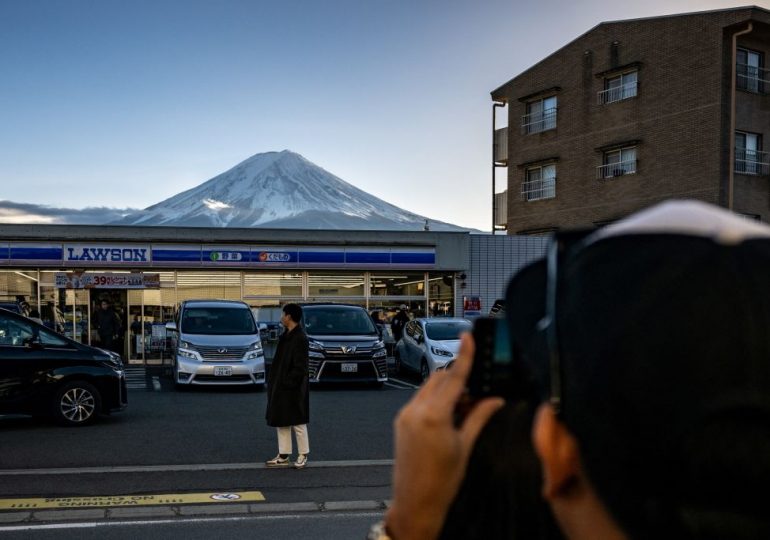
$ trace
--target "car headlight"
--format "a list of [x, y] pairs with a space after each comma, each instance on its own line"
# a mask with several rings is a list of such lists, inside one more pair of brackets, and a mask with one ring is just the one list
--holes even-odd
[[309, 349], [313, 351], [321, 351], [321, 353], [324, 349], [323, 346], [319, 343], [315, 341], [310, 340], [309, 343]]
[[454, 356], [452, 352], [432, 346], [430, 348], [432, 353], [438, 356], [452, 357]]
[[380, 349], [375, 351], [375, 352], [373, 355], [374, 358], [378, 358], [385, 357], [387, 354], [385, 349], [383, 348]]
[[253, 343], [249, 346], [248, 352], [246, 358], [248, 360], [255, 359], [263, 355], [263, 348], [261, 342], [262, 341], [258, 341]]
[[385, 346], [384, 341], [380, 340], [381, 341], [376, 342], [373, 346], [374, 349], [378, 349], [386, 347]]
[[191, 342], [181, 341], [177, 351], [178, 355], [187, 358], [195, 360], [200, 360], [195, 350], [195, 347]]
[[179, 348], [181, 349], [178, 349], [178, 355], [183, 357], [192, 359], [197, 360], [198, 358], [195, 352], [190, 350], [183, 349]]

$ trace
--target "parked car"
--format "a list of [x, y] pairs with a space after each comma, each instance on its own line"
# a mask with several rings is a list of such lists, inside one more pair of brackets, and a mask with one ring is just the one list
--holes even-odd
[[0, 414], [50, 415], [63, 425], [78, 426], [89, 424], [100, 414], [106, 414], [124, 409], [127, 404], [126, 384], [122, 361], [118, 354], [82, 344], [67, 338], [26, 317], [0, 308]]
[[173, 377], [177, 388], [193, 385], [265, 385], [265, 363], [259, 329], [249, 305], [240, 301], [218, 300], [187, 300], [179, 304], [174, 322], [166, 323], [166, 329], [174, 334], [174, 348]]
[[30, 311], [28, 303], [13, 299], [0, 299], [0, 308], [25, 316], [29, 316]]
[[370, 382], [380, 387], [387, 379], [387, 355], [384, 342], [373, 320], [364, 308], [360, 306], [340, 304], [307, 304], [303, 306], [303, 328], [309, 338], [309, 376], [312, 383], [354, 381]]
[[455, 359], [459, 350], [461, 333], [473, 330], [471, 321], [461, 318], [441, 318], [418, 318], [408, 322], [405, 326], [403, 337], [396, 345], [395, 355], [395, 367], [397, 374], [406, 371], [418, 372], [424, 381], [431, 373], [443, 368]]

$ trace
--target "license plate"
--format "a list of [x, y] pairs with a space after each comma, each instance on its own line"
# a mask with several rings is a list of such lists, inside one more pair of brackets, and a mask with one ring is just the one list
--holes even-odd
[[214, 375], [217, 376], [231, 376], [232, 374], [232, 369], [231, 367], [227, 367], [217, 366], [218, 367], [214, 367]]
[[342, 363], [341, 366], [341, 372], [357, 372], [358, 370], [358, 364], [356, 363]]

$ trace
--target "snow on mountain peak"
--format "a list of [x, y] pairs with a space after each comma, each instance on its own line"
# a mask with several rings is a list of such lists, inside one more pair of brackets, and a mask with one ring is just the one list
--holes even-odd
[[[193, 226], [302, 228], [307, 229], [371, 229], [422, 230], [426, 218], [401, 209], [373, 196], [350, 184], [294, 152], [284, 150], [256, 154], [202, 184], [128, 216], [116, 223], [127, 224]], [[431, 220], [432, 230], [464, 230], [459, 227]]]

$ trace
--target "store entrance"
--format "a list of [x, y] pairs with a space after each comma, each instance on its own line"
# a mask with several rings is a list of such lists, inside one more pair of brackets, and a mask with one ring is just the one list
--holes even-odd
[[128, 343], [126, 338], [129, 321], [127, 319], [127, 291], [123, 289], [89, 289], [89, 299], [91, 318], [91, 325], [90, 344], [99, 347], [111, 350], [120, 354], [123, 358], [127, 358], [127, 349]]

